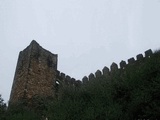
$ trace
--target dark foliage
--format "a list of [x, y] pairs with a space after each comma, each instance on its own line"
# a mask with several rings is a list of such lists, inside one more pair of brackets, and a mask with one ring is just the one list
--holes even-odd
[[0, 120], [3, 119], [5, 119], [5, 115], [6, 109], [7, 108], [5, 103], [4, 102], [4, 101], [1, 96], [0, 94]]
[[[3, 116], [3, 120], [38, 120], [43, 119], [46, 117], [50, 120], [135, 120], [140, 119], [138, 120], [145, 119], [156, 120], [160, 119], [160, 101], [159, 103], [160, 97], [160, 52], [156, 52], [151, 58], [147, 58], [142, 62], [137, 62], [133, 65], [128, 65], [125, 69], [116, 71], [109, 76], [111, 77], [102, 76], [91, 81], [87, 84], [77, 88], [73, 86], [62, 87], [64, 88], [61, 91], [61, 96], [58, 97], [58, 99], [51, 100], [41, 97], [36, 97], [32, 99], [32, 105], [29, 107], [24, 107], [23, 104], [25, 103], [20, 103], [15, 106], [11, 108], [6, 112], [3, 101], [1, 101], [1, 111], [0, 115]], [[6, 115], [5, 119], [2, 114]]]

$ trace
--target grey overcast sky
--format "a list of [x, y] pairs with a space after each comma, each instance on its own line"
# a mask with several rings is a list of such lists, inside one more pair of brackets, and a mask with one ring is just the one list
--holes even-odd
[[58, 55], [58, 70], [59, 70], [77, 79], [82, 79], [83, 76], [88, 75], [92, 72], [93, 73], [98, 69], [102, 70], [104, 66], [110, 67], [111, 63], [114, 62], [118, 63], [122, 60], [128, 61], [127, 58], [134, 57], [138, 54], [143, 52], [148, 49], [156, 50], [160, 48], [160, 0], [0, 0], [0, 93], [7, 103], [8, 101], [14, 76], [18, 56], [19, 52], [25, 48], [30, 44], [31, 40], [35, 39], [42, 47]]

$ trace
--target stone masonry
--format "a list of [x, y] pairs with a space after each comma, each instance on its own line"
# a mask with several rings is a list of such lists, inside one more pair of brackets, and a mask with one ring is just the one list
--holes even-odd
[[37, 42], [33, 40], [29, 46], [27, 48], [20, 52], [19, 56], [16, 70], [14, 79], [10, 96], [10, 103], [14, 103], [17, 102], [17, 101], [25, 98], [29, 99], [36, 95], [38, 95], [46, 97], [54, 97], [55, 95], [54, 91], [56, 82], [57, 64], [57, 55], [50, 52], [42, 48]]
[[137, 65], [141, 63], [143, 63], [143, 61], [151, 58], [153, 53], [151, 49], [145, 51], [145, 57], [141, 54], [137, 55], [137, 60], [134, 59], [134, 57], [128, 59], [128, 63], [122, 60], [120, 63], [120, 68], [118, 68], [118, 64], [114, 63], [110, 66], [110, 70], [108, 67], [104, 67], [102, 71], [98, 70], [97, 70], [95, 74], [91, 73], [88, 77], [86, 76], [81, 80], [83, 81], [77, 80], [57, 70], [57, 55], [50, 52], [42, 48], [37, 42], [33, 40], [29, 46], [27, 48], [20, 52], [18, 60], [17, 66], [10, 96], [10, 103], [15, 103], [19, 101], [20, 100], [25, 99], [29, 100], [33, 97], [36, 96], [58, 98], [61, 93], [61, 89], [66, 86], [74, 87], [75, 89], [82, 85], [86, 85], [87, 83], [91, 82], [97, 78], [99, 79], [101, 76], [105, 76], [107, 79], [113, 76], [115, 72], [119, 71], [123, 72], [128, 66]]

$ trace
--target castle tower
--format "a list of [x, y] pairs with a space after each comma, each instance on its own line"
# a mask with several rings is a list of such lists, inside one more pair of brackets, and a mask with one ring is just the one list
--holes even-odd
[[20, 52], [17, 64], [17, 66], [14, 78], [11, 92], [10, 97], [10, 103], [14, 103], [24, 98], [27, 99], [29, 99], [36, 95], [39, 95], [45, 97], [54, 97], [55, 95], [55, 86], [56, 82], [57, 62], [57, 55], [50, 52], [42, 48], [37, 42], [33, 40], [29, 46], [27, 48]]

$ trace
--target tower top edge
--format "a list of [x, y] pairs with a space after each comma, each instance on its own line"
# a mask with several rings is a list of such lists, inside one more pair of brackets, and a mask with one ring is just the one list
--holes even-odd
[[38, 45], [39, 47], [39, 43], [37, 42], [36, 41], [36, 40], [32, 40], [30, 44], [31, 45]]

